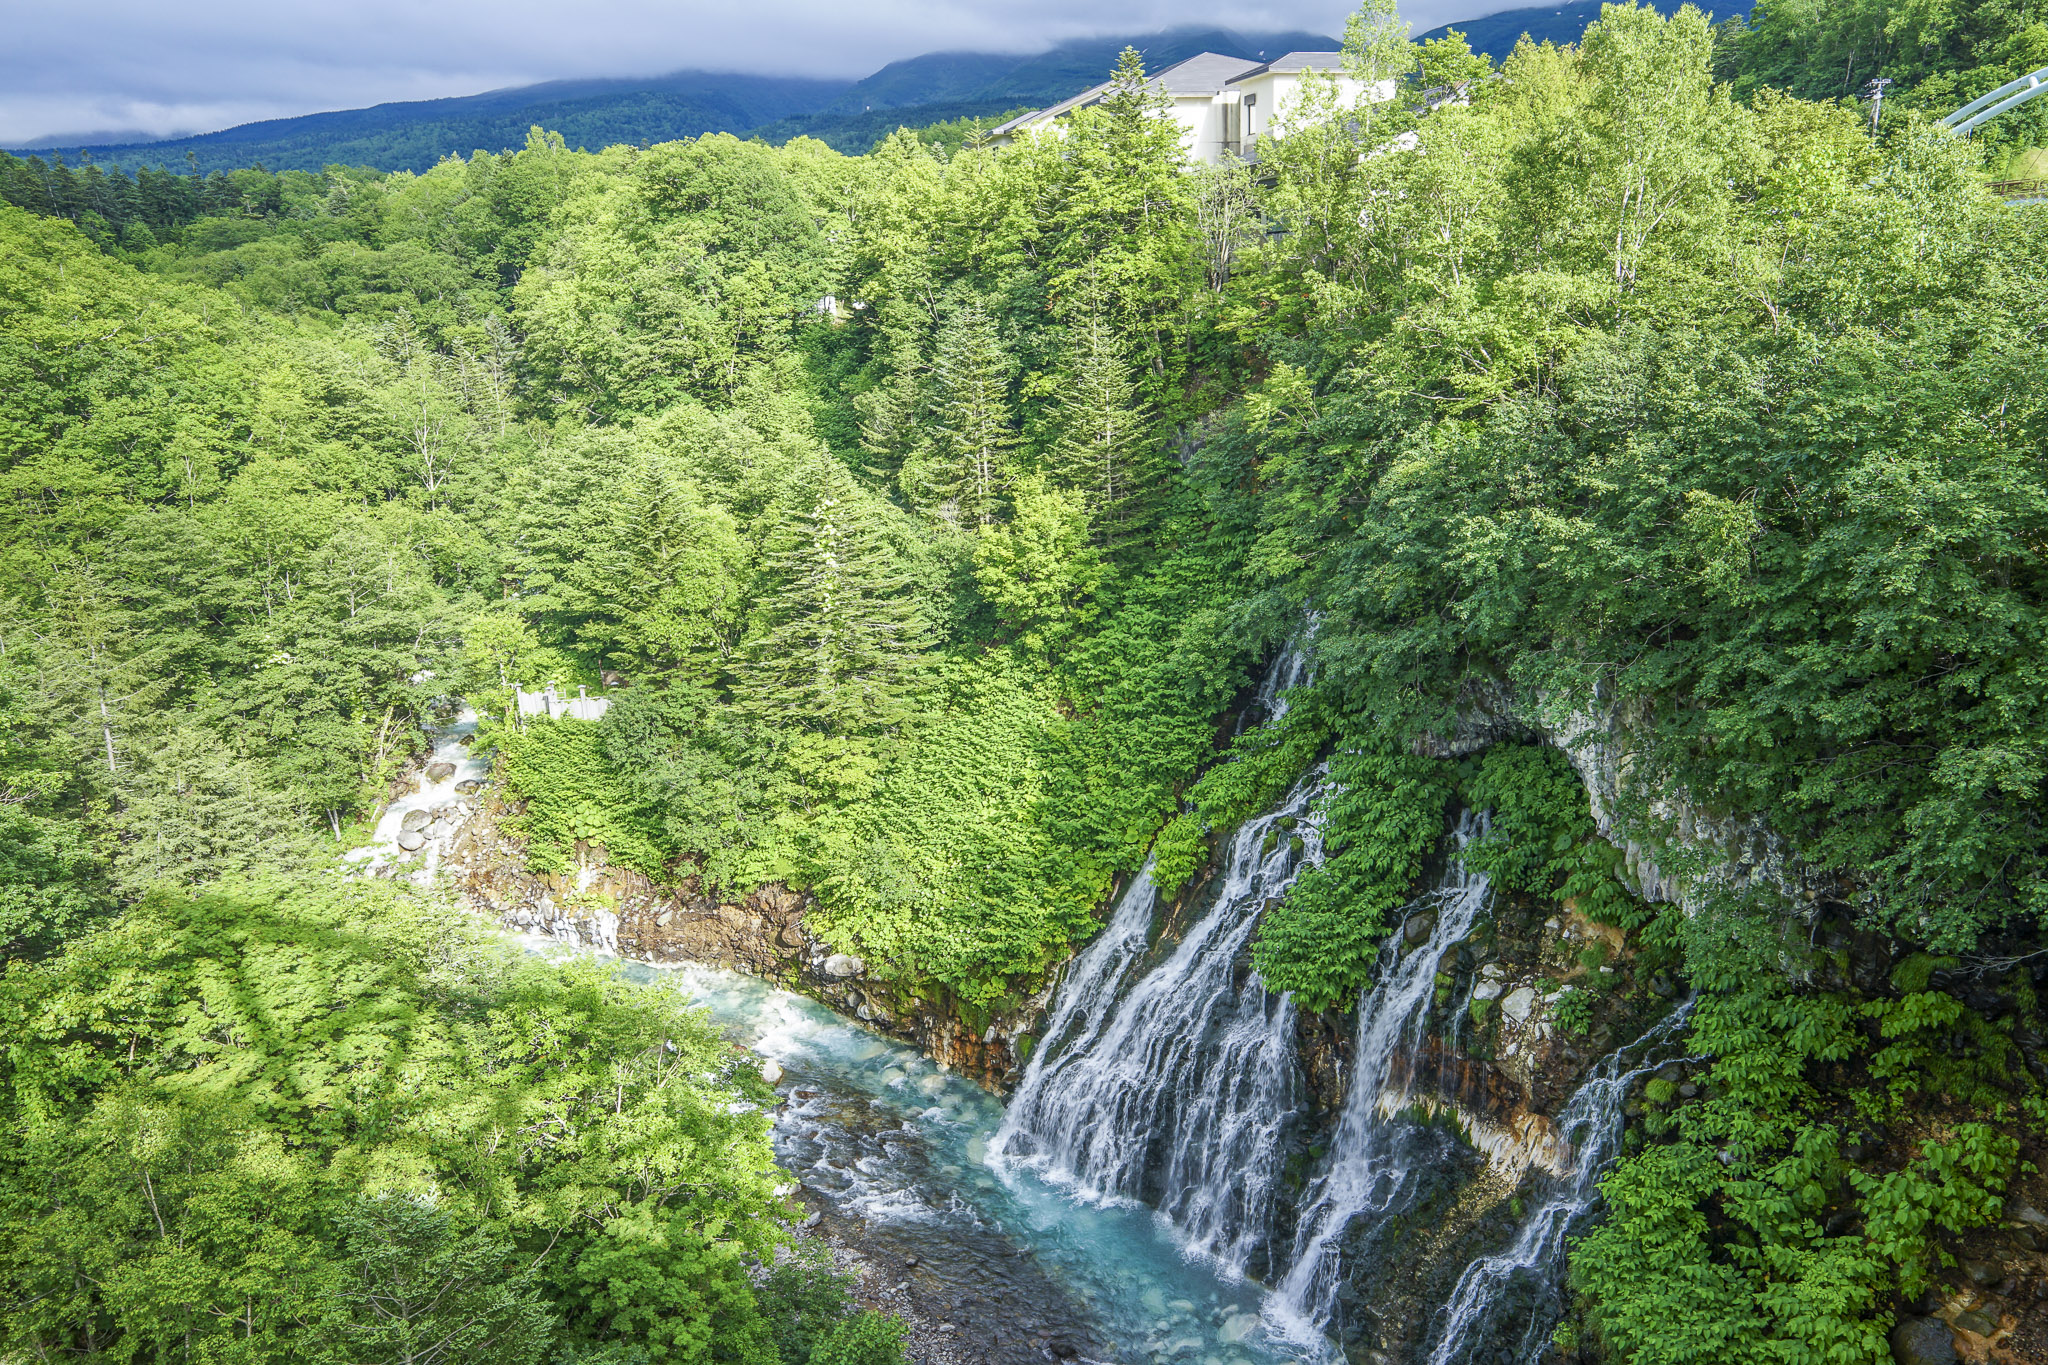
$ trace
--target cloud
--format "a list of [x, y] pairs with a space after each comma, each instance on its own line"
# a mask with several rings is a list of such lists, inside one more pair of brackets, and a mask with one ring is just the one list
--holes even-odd
[[[10, 41], [0, 53], [0, 146], [91, 130], [142, 130], [158, 137], [316, 111], [465, 94], [555, 78], [653, 75], [684, 68], [857, 78], [892, 60], [940, 50], [1034, 51], [1078, 35], [1152, 31], [1197, 22], [1244, 30], [1340, 32], [1347, 6], [1327, 0], [1229, 0], [1200, 14], [1167, 0], [1044, 0], [1028, 6], [981, 0], [752, 0], [745, 4], [682, 0], [589, 0], [574, 6], [528, 0], [203, 0], [180, 6], [149, 0], [31, 0], [10, 19]], [[1412, 0], [1403, 11], [1419, 30], [1485, 6], [1446, 0]]]

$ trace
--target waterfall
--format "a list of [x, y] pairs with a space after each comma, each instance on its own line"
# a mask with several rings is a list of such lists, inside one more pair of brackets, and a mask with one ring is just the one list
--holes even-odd
[[[1488, 901], [1489, 879], [1453, 860], [1440, 884], [1418, 904], [1435, 908], [1436, 920], [1425, 943], [1395, 957], [1404, 936], [1398, 928], [1381, 956], [1381, 977], [1360, 1002], [1352, 1076], [1327, 1167], [1309, 1190], [1295, 1238], [1290, 1267], [1266, 1305], [1267, 1319], [1276, 1333], [1307, 1347], [1320, 1347], [1334, 1318], [1342, 1276], [1341, 1240], [1357, 1218], [1397, 1212], [1418, 1165], [1407, 1139], [1413, 1126], [1392, 1114], [1407, 1096], [1410, 1073], [1396, 1064], [1419, 1053], [1436, 987], [1436, 968], [1444, 953], [1469, 934]], [[1455, 833], [1460, 847], [1483, 830], [1483, 817], [1462, 813]]]
[[1043, 1044], [1027, 1067], [991, 1149], [994, 1159], [1024, 1164], [1092, 1201], [1149, 1201], [1175, 1223], [1187, 1249], [1237, 1276], [1270, 1244], [1283, 1151], [1282, 1130], [1297, 1108], [1292, 999], [1272, 995], [1241, 962], [1260, 914], [1321, 851], [1309, 806], [1320, 785], [1316, 773], [1298, 785], [1277, 809], [1242, 826], [1232, 840], [1214, 905], [1159, 964], [1140, 972], [1157, 891], [1143, 874], [1127, 890], [1106, 931], [1079, 957], [1061, 991]]
[[[1477, 1259], [1467, 1266], [1439, 1317], [1441, 1323], [1428, 1365], [1467, 1365], [1484, 1345], [1496, 1346], [1485, 1358], [1532, 1365], [1546, 1353], [1550, 1332], [1561, 1315], [1568, 1235], [1582, 1226], [1600, 1201], [1599, 1183], [1612, 1165], [1624, 1128], [1622, 1104], [1633, 1082], [1661, 1062], [1650, 1062], [1624, 1071], [1629, 1054], [1653, 1048], [1683, 1027], [1691, 1008], [1689, 1002], [1653, 1027], [1641, 1039], [1607, 1056], [1571, 1098], [1556, 1120], [1559, 1132], [1574, 1146], [1571, 1172], [1555, 1181], [1519, 1228], [1515, 1243], [1502, 1253]], [[1494, 1327], [1505, 1327], [1505, 1340], [1489, 1342]], [[1513, 1342], [1511, 1354], [1501, 1355], [1497, 1347]], [[1541, 1301], [1533, 1305], [1522, 1300], [1530, 1293]]]
[[[1284, 1149], [1283, 1130], [1298, 1109], [1293, 1001], [1270, 993], [1243, 962], [1260, 915], [1322, 851], [1311, 804], [1320, 787], [1320, 769], [1298, 784], [1278, 808], [1243, 825], [1231, 840], [1212, 906], [1161, 962], [1145, 967], [1158, 895], [1149, 862], [1121, 898], [1104, 932], [1079, 955], [1059, 991], [1042, 1043], [1028, 1064], [990, 1149], [992, 1163], [1025, 1165], [1090, 1201], [1151, 1203], [1173, 1223], [1186, 1251], [1237, 1277], [1271, 1249]], [[1267, 671], [1250, 712], [1270, 722], [1286, 714], [1285, 692], [1306, 678], [1307, 654], [1290, 645]]]
[[[435, 744], [419, 776], [415, 790], [393, 800], [380, 817], [369, 844], [345, 854], [344, 861], [373, 876], [403, 876], [418, 885], [429, 885], [451, 852], [460, 829], [476, 808], [472, 794], [489, 775], [490, 765], [470, 744], [478, 728], [479, 716], [464, 703], [454, 723], [435, 731]], [[449, 771], [437, 781], [429, 775], [436, 766], [445, 766]], [[407, 861], [416, 857], [418, 864], [406, 867]]]

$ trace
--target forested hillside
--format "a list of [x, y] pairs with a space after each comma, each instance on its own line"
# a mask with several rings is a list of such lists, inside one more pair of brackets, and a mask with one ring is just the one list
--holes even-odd
[[654, 78], [563, 80], [445, 99], [406, 102], [262, 121], [225, 130], [152, 142], [39, 147], [37, 159], [136, 172], [145, 168], [203, 175], [249, 168], [319, 171], [333, 164], [425, 173], [444, 157], [516, 150], [536, 123], [561, 136], [572, 149], [651, 144], [721, 131], [781, 143], [798, 136], [812, 137], [848, 154], [864, 153], [895, 129], [977, 119], [991, 127], [1005, 115], [1053, 103], [1098, 83], [1123, 46], [1137, 47], [1155, 71], [1207, 50], [1249, 58], [1301, 49], [1330, 50], [1335, 40], [1302, 32], [1235, 32], [1191, 26], [1147, 34], [1070, 40], [1037, 54], [940, 52], [894, 62], [857, 81], [685, 70]]
[[[1509, 9], [1443, 25], [1415, 36], [1418, 43], [1447, 37], [1454, 28], [1463, 35], [1474, 51], [1498, 61], [1506, 59], [1522, 36], [1559, 45], [1576, 43], [1586, 27], [1599, 18], [1602, 7], [1598, 0], [1572, 0], [1560, 5]], [[1671, 6], [1659, 5], [1660, 12], [1669, 12]]]
[[[0, 1002], [0, 1341], [26, 1359], [392, 1359], [447, 1330], [488, 1360], [887, 1361], [895, 1337], [806, 1261], [766, 1275], [783, 1232], [755, 1081], [698, 1019], [592, 971], [507, 965], [450, 910], [337, 872], [451, 695], [476, 706], [535, 867], [567, 867], [579, 843], [621, 866], [738, 895], [776, 881], [816, 896], [809, 925], [876, 975], [979, 1012], [1027, 995], [1094, 930], [1112, 882], [1154, 854], [1167, 891], [1318, 761], [1331, 766], [1321, 862], [1266, 912], [1252, 956], [1266, 982], [1316, 1010], [1352, 1001], [1460, 802], [1498, 811], [1499, 836], [1471, 853], [1500, 879], [1623, 928], [1693, 990], [1707, 1081], [1634, 1128], [1558, 1349], [1620, 1362], [1868, 1361], [2044, 1156], [2048, 1110], [2035, 996], [2047, 886], [2048, 209], [2011, 209], [1985, 193], [1986, 148], [1946, 136], [1901, 100], [1878, 133], [1837, 95], [1832, 28], [1715, 30], [1701, 12], [1610, 6], [1578, 46], [1521, 43], [1495, 71], [1454, 37], [1411, 47], [1378, 9], [1352, 32], [1355, 69], [1403, 79], [1403, 97], [1302, 121], [1248, 166], [1189, 166], [1128, 53], [1114, 95], [1052, 139], [953, 150], [898, 132], [866, 156], [719, 136], [582, 153], [536, 128], [522, 149], [405, 172], [53, 173], [9, 158], [0, 222]], [[1587, 715], [1624, 727], [1631, 786], [1606, 839], [1556, 750], [1501, 744], [1485, 760], [1437, 757], [1477, 706], [1554, 728]], [[2016, 75], [2048, 29], [1990, 4], [1958, 8], [1955, 33], [2003, 35], [1926, 65], [1921, 105]], [[1733, 883], [1665, 798], [1772, 835], [1797, 876]], [[1315, 661], [1282, 721], [1232, 737], [1259, 665], [1292, 640]], [[602, 722], [514, 722], [512, 686], [606, 686]], [[1617, 875], [1627, 844], [1690, 876], [1694, 896], [1646, 904]]]

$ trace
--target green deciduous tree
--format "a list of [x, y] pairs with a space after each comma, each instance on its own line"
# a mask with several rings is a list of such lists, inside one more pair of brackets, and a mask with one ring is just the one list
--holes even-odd
[[1014, 520], [985, 532], [975, 544], [974, 559], [975, 582], [1029, 654], [1048, 655], [1090, 617], [1087, 601], [1103, 571], [1089, 541], [1089, 517], [1078, 494], [1050, 489], [1037, 476], [1029, 476], [1016, 486]]
[[531, 1272], [513, 1246], [482, 1228], [462, 1229], [445, 1211], [417, 1198], [394, 1195], [355, 1201], [337, 1219], [342, 1255], [336, 1293], [341, 1306], [326, 1348], [335, 1358], [406, 1365], [447, 1365], [481, 1358], [527, 1365], [542, 1357], [556, 1326]]

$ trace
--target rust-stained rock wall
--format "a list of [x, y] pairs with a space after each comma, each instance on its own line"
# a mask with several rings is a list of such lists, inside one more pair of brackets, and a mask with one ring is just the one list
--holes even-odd
[[523, 847], [501, 827], [507, 808], [493, 796], [463, 829], [447, 867], [472, 906], [511, 929], [659, 965], [698, 963], [729, 967], [812, 997], [884, 1033], [912, 1043], [941, 1064], [1002, 1092], [1010, 1088], [1021, 1066], [1019, 1034], [1041, 1002], [1034, 998], [1008, 1014], [989, 1014], [937, 987], [906, 987], [876, 980], [859, 958], [837, 952], [811, 933], [806, 923], [811, 897], [775, 884], [736, 900], [722, 900], [703, 893], [693, 880], [671, 888], [642, 873], [608, 865], [602, 847], [578, 843], [578, 871], [565, 874], [530, 872]]

